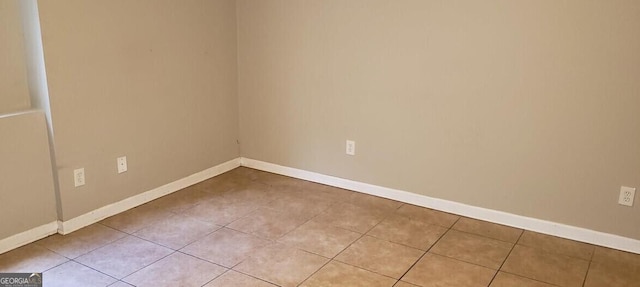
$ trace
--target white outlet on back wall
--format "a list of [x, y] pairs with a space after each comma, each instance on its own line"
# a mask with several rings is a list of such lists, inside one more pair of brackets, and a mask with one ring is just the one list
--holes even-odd
[[85, 173], [84, 168], [74, 169], [74, 186], [77, 187], [85, 185]]
[[619, 202], [618, 203], [622, 205], [629, 206], [633, 206], [636, 188], [622, 186], [620, 190]]
[[350, 140], [346, 140], [346, 154], [349, 155], [355, 155], [355, 141]]
[[117, 158], [117, 167], [118, 173], [122, 173], [127, 171], [128, 169], [127, 164], [127, 160], [126, 156], [122, 156]]

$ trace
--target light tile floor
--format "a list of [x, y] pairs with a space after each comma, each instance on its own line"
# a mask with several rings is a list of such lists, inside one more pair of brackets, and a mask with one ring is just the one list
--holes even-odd
[[245, 168], [239, 168], [64, 236], [55, 235], [0, 255], [0, 272], [44, 272], [44, 286], [254, 286], [309, 286], [494, 287], [521, 286], [525, 287], [572, 286], [601, 287], [640, 287], [640, 255], [605, 248], [476, 220], [376, 197]]

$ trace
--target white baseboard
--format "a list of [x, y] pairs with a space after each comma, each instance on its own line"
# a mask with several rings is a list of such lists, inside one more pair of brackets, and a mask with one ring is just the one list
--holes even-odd
[[56, 221], [54, 221], [17, 234], [0, 240], [0, 254], [4, 253], [11, 250], [22, 246], [56, 233], [58, 228], [58, 225]]
[[640, 240], [633, 239], [583, 228], [558, 223], [484, 208], [426, 196], [404, 191], [369, 184], [322, 174], [241, 157], [241, 165], [251, 168], [301, 179], [373, 195], [446, 212], [477, 219], [528, 230], [560, 237], [640, 254]]
[[404, 191], [369, 184], [322, 174], [246, 158], [237, 158], [216, 166], [175, 181], [168, 184], [92, 211], [67, 221], [52, 222], [0, 240], [0, 254], [35, 241], [55, 233], [66, 234], [127, 210], [200, 182], [238, 167], [243, 166], [337, 187], [356, 191], [464, 216], [551, 235], [640, 254], [640, 240], [633, 239], [573, 226], [523, 216], [430, 197]]
[[183, 178], [162, 186], [97, 209], [66, 221], [58, 221], [57, 231], [61, 234], [67, 234], [74, 231], [97, 222], [108, 217], [118, 214], [127, 210], [164, 196], [195, 184], [236, 168], [240, 166], [240, 158], [234, 159]]

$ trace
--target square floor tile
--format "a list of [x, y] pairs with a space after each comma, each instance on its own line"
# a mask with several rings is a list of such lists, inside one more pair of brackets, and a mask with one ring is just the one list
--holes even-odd
[[540, 281], [560, 286], [567, 287], [582, 286], [589, 265], [588, 261], [554, 253], [550, 253], [542, 250], [524, 246], [516, 245], [504, 264], [502, 268], [503, 271]]
[[157, 208], [150, 205], [144, 205], [131, 209], [117, 215], [115, 215], [101, 221], [99, 222], [104, 225], [130, 234], [152, 224], [172, 215], [174, 214], [162, 208]]
[[324, 212], [320, 214], [312, 220], [319, 222], [350, 230], [361, 233], [365, 233], [385, 218], [389, 213], [386, 211], [382, 211], [374, 209], [360, 207], [352, 204], [344, 203], [337, 203]]
[[413, 205], [408, 204], [404, 204], [396, 210], [396, 214], [418, 220], [428, 224], [433, 224], [449, 228], [461, 217], [459, 216], [447, 213]]
[[299, 216], [266, 208], [261, 208], [246, 216], [228, 225], [227, 227], [233, 229], [255, 235], [267, 239], [274, 240], [279, 238], [306, 222], [309, 218]]
[[350, 203], [365, 208], [369, 208], [388, 211], [393, 211], [400, 207], [403, 203], [393, 200], [375, 196], [357, 192], [353, 192], [347, 200]]
[[65, 263], [43, 273], [43, 286], [52, 287], [85, 286], [108, 286], [117, 281], [116, 279], [96, 271], [85, 266], [72, 261]]
[[214, 193], [225, 192], [234, 189], [239, 188], [252, 183], [256, 177], [254, 170], [249, 169], [240, 171], [237, 170], [244, 168], [237, 168], [233, 170], [214, 177], [210, 179], [201, 182], [192, 186], [193, 188], [210, 193]]
[[490, 238], [494, 239], [508, 242], [512, 243], [516, 243], [524, 230], [488, 222], [464, 217], [463, 217], [455, 223], [455, 225], [451, 228], [456, 230], [479, 235]]
[[598, 262], [629, 265], [636, 266], [640, 266], [640, 254], [638, 254], [617, 250], [598, 246], [595, 249], [594, 255], [591, 261]]
[[136, 236], [153, 242], [177, 250], [203, 237], [219, 228], [219, 226], [192, 218], [184, 215], [174, 215], [159, 221], [136, 232], [133, 234]]
[[340, 287], [344, 286], [357, 287], [389, 287], [393, 286], [396, 280], [365, 270], [335, 261], [331, 261], [302, 284], [301, 287]]
[[316, 222], [309, 221], [282, 237], [279, 241], [316, 254], [329, 258], [333, 258], [350, 244], [362, 236], [362, 235], [356, 232]]
[[248, 180], [256, 180], [260, 174], [267, 173], [269, 172], [267, 172], [248, 167], [240, 166], [222, 174], [216, 177], [227, 178], [227, 176], [232, 179], [237, 178], [237, 179]]
[[304, 191], [302, 184], [298, 183], [299, 184], [271, 187], [273, 194], [273, 198], [274, 200], [290, 198], [303, 198], [308, 195], [312, 195], [309, 193]]
[[0, 273], [40, 273], [64, 263], [68, 261], [68, 259], [41, 246], [34, 244], [29, 244], [0, 255]]
[[249, 184], [226, 191], [221, 194], [222, 200], [230, 202], [239, 202], [247, 204], [253, 204], [261, 206], [267, 206], [269, 202], [270, 202], [276, 199], [276, 193], [273, 188], [265, 184], [253, 182]]
[[499, 272], [494, 279], [489, 287], [550, 287], [555, 287], [549, 284], [519, 276], [503, 272]]
[[202, 286], [212, 280], [226, 271], [227, 269], [222, 267], [191, 256], [176, 252], [130, 275], [122, 280], [139, 287], [173, 286], [190, 287]]
[[135, 285], [164, 286], [238, 286], [269, 287], [306, 286], [489, 287], [640, 287], [640, 255], [591, 245], [469, 218], [347, 190], [246, 168], [239, 168], [160, 198], [64, 236], [54, 235], [0, 255], [0, 272], [44, 272], [45, 286], [97, 286], [130, 287]]
[[498, 270], [509, 254], [514, 244], [477, 235], [462, 232], [454, 230], [449, 230], [433, 247], [430, 252], [471, 263]]
[[349, 196], [354, 192], [335, 187], [318, 183], [307, 181], [301, 181], [299, 187], [303, 195], [311, 195], [311, 199], [318, 199], [330, 201], [335, 202], [348, 200], [348, 196]]
[[390, 215], [366, 234], [372, 236], [423, 250], [429, 249], [448, 229], [444, 227], [427, 223], [402, 216], [396, 215]]
[[71, 258], [75, 258], [126, 236], [127, 234], [99, 224], [93, 224], [66, 235], [55, 234], [38, 241], [34, 244], [40, 245], [66, 257]]
[[[275, 187], [274, 190], [276, 200], [293, 201], [294, 206], [290, 207], [285, 206], [284, 203], [280, 205], [287, 210], [295, 211], [299, 211], [303, 208], [312, 208], [312, 209], [304, 212], [309, 212], [316, 213], [324, 211], [329, 206], [334, 204], [339, 201], [343, 201], [343, 199], [338, 199], [331, 193], [325, 192], [329, 189], [325, 186], [313, 183], [303, 182], [301, 184], [294, 186]], [[309, 201], [317, 202], [319, 204], [317, 207], [311, 206], [306, 203]], [[295, 202], [295, 200], [302, 200], [302, 206], [298, 206]], [[270, 202], [267, 207], [271, 207], [276, 201]]]
[[401, 281], [399, 281], [393, 286], [396, 287], [421, 287], [417, 285], [416, 285]]
[[597, 246], [595, 250], [585, 283], [585, 287], [592, 287], [601, 286], [606, 283], [610, 286], [639, 286], [640, 278], [640, 254], [633, 253]]
[[207, 284], [203, 287], [275, 287], [277, 286], [267, 282], [232, 270], [230, 270], [225, 273]]
[[230, 223], [249, 214], [261, 206], [254, 203], [236, 202], [229, 201], [221, 197], [205, 201], [181, 213], [192, 218], [203, 221], [222, 226]]
[[267, 247], [246, 260], [235, 267], [234, 270], [241, 272], [284, 287], [291, 287], [296, 286], [322, 267], [329, 259], [308, 252], [278, 244]]
[[201, 191], [212, 194], [215, 194], [228, 191], [250, 183], [250, 180], [240, 181], [233, 180], [227, 179], [221, 179], [216, 176], [216, 177], [203, 181], [192, 186], [195, 190]]
[[597, 262], [591, 262], [584, 286], [585, 287], [613, 286], [620, 287], [636, 287], [640, 286], [640, 264], [623, 264], [612, 262]]
[[132, 236], [128, 236], [77, 258], [76, 261], [114, 277], [120, 279], [172, 253], [172, 250]]
[[207, 193], [191, 186], [173, 193], [169, 194], [145, 204], [146, 205], [152, 208], [158, 208], [166, 210], [171, 212], [178, 213], [182, 212], [193, 207], [201, 202], [205, 200], [211, 199], [213, 197], [211, 193]]
[[309, 219], [327, 210], [334, 202], [329, 200], [325, 200], [321, 198], [316, 198], [322, 196], [322, 194], [314, 194], [314, 196], [307, 196], [309, 193], [299, 192], [300, 196], [285, 195], [269, 203], [268, 208], [274, 210], [283, 212], [294, 215], [298, 217]]
[[230, 174], [228, 175], [235, 176], [241, 178], [247, 178], [251, 180], [255, 180], [258, 179], [258, 175], [263, 174], [268, 172], [263, 171], [256, 169], [243, 166], [240, 166], [222, 174], [223, 175]]
[[325, 198], [329, 199], [335, 202], [348, 202], [351, 197], [352, 194], [356, 192], [336, 187], [328, 186], [324, 186], [323, 190], [322, 188], [322, 193], [324, 194]]
[[368, 236], [364, 236], [354, 243], [336, 257], [336, 260], [383, 275], [398, 279], [404, 275], [409, 269], [424, 253], [424, 251]]
[[495, 270], [430, 253], [428, 253], [400, 280], [424, 287], [485, 287], [489, 285], [496, 272]]
[[302, 184], [303, 180], [297, 179], [290, 177], [276, 174], [267, 172], [262, 172], [264, 173], [257, 174], [257, 181], [268, 185], [276, 188], [289, 187], [293, 187], [300, 188]]
[[262, 248], [270, 244], [270, 241], [240, 232], [226, 228], [222, 228], [207, 236], [187, 246], [180, 251], [229, 268], [234, 266], [241, 262], [248, 257]]
[[591, 260], [595, 247], [592, 245], [567, 239], [557, 237], [534, 232], [529, 231], [525, 231], [517, 244], [521, 245], [541, 249], [549, 252], [561, 254], [585, 260]]

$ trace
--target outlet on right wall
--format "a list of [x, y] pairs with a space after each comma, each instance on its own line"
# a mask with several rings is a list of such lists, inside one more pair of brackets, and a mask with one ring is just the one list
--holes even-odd
[[[281, 0], [237, 1], [241, 154], [245, 157], [501, 211], [640, 239], [640, 225], [636, 219], [640, 218], [640, 208], [618, 205], [620, 186], [640, 187], [640, 1], [513, 1], [333, 0], [311, 1]], [[356, 156], [345, 156], [345, 138], [359, 143]]]

